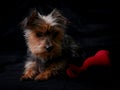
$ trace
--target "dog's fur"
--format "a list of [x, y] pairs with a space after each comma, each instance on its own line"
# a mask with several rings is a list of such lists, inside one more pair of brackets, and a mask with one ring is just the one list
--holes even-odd
[[45, 80], [49, 79], [52, 75], [56, 75], [60, 73], [58, 72], [64, 71], [67, 64], [71, 58], [80, 56], [79, 55], [78, 52], [79, 48], [79, 44], [78, 46], [73, 39], [65, 33], [66, 28], [68, 20], [56, 9], [53, 10], [50, 14], [46, 15], [42, 15], [35, 9], [33, 9], [28, 17], [27, 17], [23, 20], [21, 24], [24, 31], [24, 35], [26, 40], [26, 43], [28, 47], [28, 53], [27, 60], [25, 64], [25, 69], [23, 74], [21, 78], [21, 80], [26, 79]]

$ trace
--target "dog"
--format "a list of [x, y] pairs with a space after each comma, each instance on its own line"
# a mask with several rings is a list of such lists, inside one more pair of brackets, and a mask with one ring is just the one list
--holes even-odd
[[67, 25], [69, 21], [68, 20], [66, 17], [64, 17], [60, 10], [59, 10], [55, 8], [49, 14], [45, 15], [41, 15], [36, 9], [32, 9], [29, 15], [22, 21], [21, 26], [23, 30], [26, 43], [27, 47], [27, 59], [25, 63], [23, 75], [21, 76], [20, 80], [30, 79], [39, 80], [48, 80], [50, 77], [55, 76], [62, 72], [64, 72], [69, 62], [74, 58], [79, 57], [79, 48], [80, 50], [79, 44], [76, 43], [71, 36], [66, 34]]

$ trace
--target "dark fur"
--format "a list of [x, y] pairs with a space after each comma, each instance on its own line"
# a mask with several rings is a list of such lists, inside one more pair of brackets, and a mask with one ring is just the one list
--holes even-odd
[[[75, 42], [72, 38], [72, 37], [66, 34], [65, 31], [67, 24], [67, 20], [58, 10], [54, 9], [50, 14], [52, 18], [56, 18], [54, 22], [58, 23], [52, 26], [48, 23], [46, 23], [46, 21], [37, 14], [39, 13], [35, 10], [32, 10], [31, 14], [30, 12], [30, 16], [26, 17], [21, 24], [22, 24], [22, 28], [23, 28], [25, 33], [26, 33], [26, 29], [30, 29], [29, 34], [31, 35], [27, 35], [25, 36], [27, 45], [28, 45], [28, 54], [27, 61], [25, 65], [25, 70], [23, 75], [21, 78], [21, 80], [31, 78], [31, 79], [35, 78], [35, 80], [45, 80], [49, 79], [52, 75], [56, 75], [60, 73], [62, 71], [64, 71], [68, 63], [74, 58], [74, 59], [78, 57], [79, 57], [79, 52], [78, 54], [80, 47]], [[54, 47], [50, 52], [46, 51], [45, 52], [45, 47], [48, 46], [50, 47], [51, 45]], [[39, 50], [37, 51], [36, 49], [37, 45], [40, 47], [42, 47], [40, 51]], [[43, 46], [39, 46], [42, 42]]]

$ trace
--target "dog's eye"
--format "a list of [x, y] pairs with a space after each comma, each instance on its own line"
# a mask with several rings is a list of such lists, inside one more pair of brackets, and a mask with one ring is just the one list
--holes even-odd
[[39, 32], [35, 34], [37, 35], [35, 36], [39, 37], [42, 37], [44, 35], [40, 32]]

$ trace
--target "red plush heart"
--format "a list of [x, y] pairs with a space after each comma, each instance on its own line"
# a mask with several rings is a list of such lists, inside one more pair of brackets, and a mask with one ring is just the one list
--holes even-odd
[[91, 66], [109, 66], [112, 64], [110, 62], [109, 51], [105, 50], [101, 50], [99, 51], [93, 56], [87, 58], [84, 62], [82, 66], [78, 67], [74, 65], [71, 64], [67, 70], [66, 72], [69, 77], [73, 78], [78, 77], [79, 73], [83, 71], [84, 71]]

